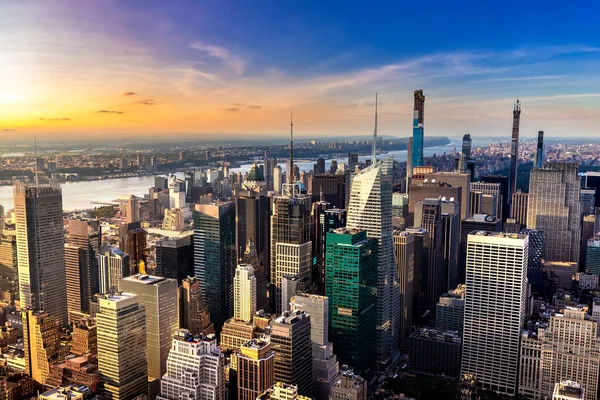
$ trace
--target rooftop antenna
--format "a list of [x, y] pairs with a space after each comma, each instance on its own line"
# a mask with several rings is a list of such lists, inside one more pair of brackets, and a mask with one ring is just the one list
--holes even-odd
[[38, 156], [37, 147], [37, 139], [36, 132], [34, 132], [34, 153], [35, 177], [35, 181], [34, 183], [37, 190], [38, 184], [38, 169], [37, 164], [38, 166], [37, 160]]
[[371, 161], [373, 165], [377, 162], [376, 155], [376, 145], [377, 137], [378, 117], [378, 95], [376, 92], [375, 111], [375, 122], [373, 136], [372, 153], [372, 157]]
[[288, 174], [289, 175], [288, 182], [288, 183], [293, 184], [294, 182], [294, 173], [293, 152], [293, 109], [291, 109], [290, 114], [290, 170]]

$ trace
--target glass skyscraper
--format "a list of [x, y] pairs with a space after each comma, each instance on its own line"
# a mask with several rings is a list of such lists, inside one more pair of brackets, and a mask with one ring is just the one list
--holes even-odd
[[422, 89], [414, 91], [414, 108], [413, 131], [412, 158], [412, 167], [418, 166], [422, 166], [424, 161], [423, 151], [424, 145], [424, 107], [425, 97]]
[[237, 264], [236, 253], [236, 220], [235, 206], [233, 202], [221, 202], [209, 204], [197, 204], [194, 213], [194, 272], [200, 283], [200, 289], [215, 327], [219, 333], [225, 321], [232, 315], [234, 310], [233, 293], [233, 281]]
[[385, 365], [390, 361], [398, 348], [400, 329], [398, 308], [400, 304], [400, 299], [398, 275], [393, 252], [392, 203], [392, 179], [393, 157], [388, 157], [371, 165], [357, 173], [353, 179], [348, 210], [347, 229], [366, 230], [368, 238], [374, 238], [378, 240], [377, 317], [377, 343], [376, 356], [378, 364]]
[[378, 243], [376, 239], [367, 237], [367, 231], [349, 230], [345, 228], [339, 228], [327, 234], [326, 269], [326, 294], [329, 298], [331, 339], [335, 344], [335, 350], [341, 364], [347, 364], [353, 367], [357, 372], [363, 372], [372, 366], [375, 343], [373, 339], [376, 332], [377, 318], [376, 309]]

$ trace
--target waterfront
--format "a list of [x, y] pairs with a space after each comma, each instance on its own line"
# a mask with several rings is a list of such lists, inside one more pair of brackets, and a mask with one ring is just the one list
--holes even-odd
[[[139, 197], [143, 197], [148, 194], [149, 188], [154, 185], [154, 176], [139, 176], [138, 177], [107, 179], [94, 181], [69, 182], [61, 184], [63, 195], [63, 210], [68, 211], [96, 208], [103, 202], [111, 202], [120, 197], [132, 194]], [[449, 145], [424, 148], [424, 156], [429, 157], [436, 154], [450, 153], [455, 147], [459, 148], [461, 141], [453, 140]], [[7, 210], [13, 208], [13, 186], [0, 186], [0, 204]], [[406, 161], [406, 149], [378, 155], [379, 160], [393, 154], [395, 161]], [[296, 162], [301, 171], [310, 171], [313, 167], [314, 161], [309, 162]], [[231, 172], [248, 172], [252, 163], [245, 163], [239, 167], [231, 168]], [[280, 160], [279, 164], [285, 173], [286, 167], [286, 160]], [[370, 156], [361, 156], [358, 158], [362, 161], [369, 160]], [[333, 160], [329, 158], [326, 162], [326, 168], [330, 167]], [[347, 163], [347, 158], [339, 158], [338, 163]]]

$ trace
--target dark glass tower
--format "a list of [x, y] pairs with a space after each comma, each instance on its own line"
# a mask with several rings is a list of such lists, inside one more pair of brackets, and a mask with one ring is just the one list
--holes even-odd
[[335, 344], [336, 352], [341, 363], [351, 365], [357, 373], [365, 371], [373, 366], [374, 358], [377, 317], [376, 298], [377, 285], [378, 243], [377, 239], [367, 238], [366, 231], [350, 230], [339, 228], [327, 234], [326, 277], [326, 294], [329, 298], [330, 312], [329, 311], [331, 339]]
[[471, 135], [466, 133], [463, 137], [462, 142], [462, 154], [468, 159], [472, 158], [471, 157], [472, 142]]
[[220, 202], [209, 204], [196, 204], [194, 212], [194, 266], [195, 276], [199, 279], [201, 292], [215, 328], [219, 333], [223, 324], [233, 313], [233, 280], [237, 263], [236, 252], [235, 248], [236, 244], [235, 207], [234, 202]]
[[538, 132], [537, 147], [535, 156], [535, 160], [534, 167], [539, 168], [543, 167], [544, 162], [545, 158], [544, 143], [544, 134], [543, 130]]
[[172, 238], [160, 240], [156, 242], [156, 265], [155, 274], [158, 276], [177, 280], [180, 286], [183, 280], [190, 276], [194, 276], [194, 252], [192, 240], [192, 236], [184, 236], [177, 238]]
[[521, 233], [529, 236], [529, 254], [527, 276], [528, 274], [528, 280], [534, 287], [542, 282], [542, 259], [544, 256], [544, 231], [533, 229], [522, 229]]

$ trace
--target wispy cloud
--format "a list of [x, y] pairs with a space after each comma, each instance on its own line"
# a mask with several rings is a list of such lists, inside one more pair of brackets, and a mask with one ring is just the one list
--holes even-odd
[[96, 112], [98, 113], [111, 114], [121, 114], [125, 113], [123, 111], [109, 110], [100, 110]]
[[125, 96], [130, 96], [137, 95], [137, 93], [135, 92], [129, 91], [122, 94]]
[[236, 113], [240, 112], [240, 109], [236, 107], [233, 107], [229, 108], [225, 108], [224, 111], [228, 113]]
[[18, 130], [15, 128], [4, 128], [3, 127], [2, 132], [13, 132]]
[[146, 105], [155, 105], [159, 103], [152, 99], [147, 99], [145, 100], [138, 101], [139, 104]]
[[71, 118], [63, 117], [59, 118], [39, 118], [40, 121], [53, 122], [60, 122], [71, 121]]
[[233, 53], [225, 48], [200, 42], [191, 43], [191, 47], [196, 50], [203, 52], [214, 58], [218, 60], [223, 64], [235, 71], [238, 75], [242, 75], [245, 71], [247, 63], [241, 56]]
[[255, 110], [261, 110], [262, 108], [262, 106], [260, 105], [250, 105], [246, 107], [248, 108], [246, 109]]

